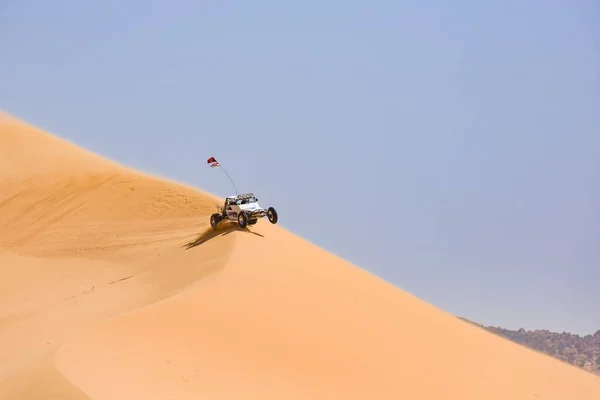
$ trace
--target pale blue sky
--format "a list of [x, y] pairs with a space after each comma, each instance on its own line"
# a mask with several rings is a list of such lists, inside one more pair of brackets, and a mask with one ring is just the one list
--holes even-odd
[[110, 1], [101, 2], [5, 0], [0, 3], [0, 108], [116, 161], [223, 195], [231, 194], [230, 183], [220, 171], [206, 167], [206, 159], [213, 155], [225, 165], [241, 191], [254, 191], [264, 204], [278, 207], [281, 225], [439, 307], [485, 324], [589, 333], [600, 329], [600, 5], [595, 1], [332, 1], [328, 2]]

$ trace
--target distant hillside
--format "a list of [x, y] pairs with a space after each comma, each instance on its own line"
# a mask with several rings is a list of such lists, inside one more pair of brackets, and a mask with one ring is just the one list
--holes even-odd
[[547, 330], [536, 330], [530, 331], [522, 328], [518, 330], [510, 330], [499, 327], [485, 326], [474, 322], [460, 316], [459, 318], [519, 344], [549, 355], [586, 370], [595, 374], [600, 375], [600, 330], [592, 335], [581, 336], [574, 334], [564, 332], [560, 333], [551, 332]]

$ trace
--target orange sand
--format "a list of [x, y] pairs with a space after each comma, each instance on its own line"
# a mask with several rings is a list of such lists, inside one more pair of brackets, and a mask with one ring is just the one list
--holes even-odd
[[0, 399], [108, 399], [433, 399], [480, 400], [555, 399], [600, 400], [600, 379], [581, 370], [488, 333], [426, 303], [263, 219], [245, 232], [224, 224], [216, 234], [210, 231], [209, 216], [222, 201], [214, 195], [128, 169], [6, 115], [0, 115]]

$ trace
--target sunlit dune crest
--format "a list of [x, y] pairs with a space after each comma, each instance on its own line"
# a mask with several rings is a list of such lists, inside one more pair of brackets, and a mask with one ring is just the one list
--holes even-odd
[[[6, 399], [322, 399], [413, 399], [500, 400], [515, 399], [600, 400], [600, 378], [577, 368], [502, 339], [429, 304], [264, 219], [243, 231], [225, 223], [215, 232], [210, 228], [209, 218], [222, 201], [212, 194], [132, 170], [5, 114], [0, 114], [0, 399]], [[370, 232], [356, 232], [371, 241]]]

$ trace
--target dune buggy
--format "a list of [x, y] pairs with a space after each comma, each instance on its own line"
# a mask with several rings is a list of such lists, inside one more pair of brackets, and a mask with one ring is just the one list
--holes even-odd
[[276, 224], [278, 220], [278, 215], [274, 207], [263, 208], [259, 205], [258, 200], [253, 193], [246, 193], [227, 197], [220, 213], [215, 213], [211, 215], [210, 220], [211, 227], [216, 230], [217, 226], [221, 221], [226, 220], [236, 223], [243, 229], [250, 225], [256, 224], [259, 218], [267, 217], [272, 224]]

